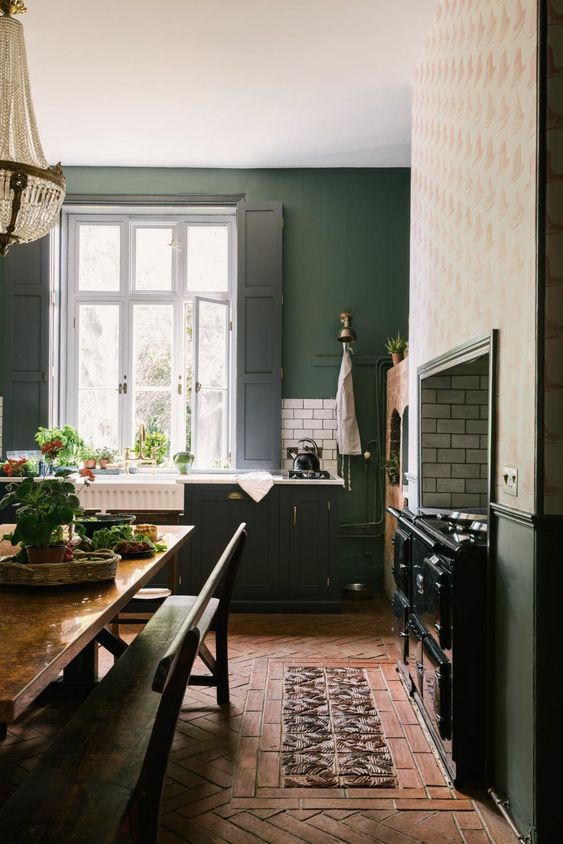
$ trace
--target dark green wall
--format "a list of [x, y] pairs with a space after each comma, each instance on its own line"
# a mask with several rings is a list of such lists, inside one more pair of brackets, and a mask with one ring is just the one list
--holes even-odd
[[284, 304], [283, 333], [284, 397], [325, 397], [336, 394], [336, 372], [313, 367], [313, 355], [337, 353], [338, 312], [351, 309], [359, 341], [356, 348], [359, 354], [382, 354], [385, 336], [398, 329], [406, 333], [408, 313], [410, 170], [400, 169], [200, 170], [117, 168], [71, 168], [65, 168], [68, 194], [245, 194], [249, 200], [282, 200], [284, 207]]
[[[314, 367], [314, 356], [340, 354], [338, 313], [343, 310], [351, 310], [358, 339], [355, 350], [359, 356], [384, 355], [385, 337], [398, 331], [407, 334], [408, 310], [410, 170], [406, 169], [333, 169], [245, 170], [169, 169], [66, 167], [68, 194], [147, 195], [202, 194], [213, 195], [245, 195], [248, 200], [282, 200], [284, 210], [283, 396], [291, 398], [335, 397], [338, 373], [337, 367]], [[380, 584], [382, 579], [382, 551], [380, 542], [369, 539], [363, 543], [347, 539], [342, 542], [342, 581], [365, 580]], [[358, 418], [363, 442], [376, 436], [375, 377], [372, 370], [357, 367], [354, 372]], [[343, 522], [364, 521], [363, 459], [353, 458], [353, 493], [344, 493], [341, 513]], [[370, 465], [369, 488], [372, 496], [379, 458]]]

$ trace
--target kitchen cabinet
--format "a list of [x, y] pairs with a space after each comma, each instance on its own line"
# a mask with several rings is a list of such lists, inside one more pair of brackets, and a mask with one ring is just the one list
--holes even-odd
[[312, 485], [274, 486], [263, 500], [256, 503], [235, 484], [188, 484], [185, 489], [184, 523], [196, 525], [194, 534], [182, 554], [180, 592], [193, 594], [200, 589], [210, 570], [239, 524], [246, 521], [248, 537], [234, 591], [232, 606], [235, 611], [262, 612], [339, 612], [336, 564], [337, 502], [340, 491], [338, 487]]

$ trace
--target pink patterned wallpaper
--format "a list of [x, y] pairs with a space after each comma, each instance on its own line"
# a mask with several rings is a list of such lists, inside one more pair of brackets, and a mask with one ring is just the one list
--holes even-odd
[[[458, 345], [498, 328], [500, 333], [497, 408], [497, 459], [496, 500], [526, 510], [534, 511], [535, 365], [536, 105], [537, 8], [535, 0], [441, 0], [435, 24], [414, 80], [412, 150], [410, 352], [411, 442], [410, 466], [416, 466], [416, 366]], [[519, 468], [519, 497], [504, 496], [500, 481], [503, 464]]]
[[563, 0], [548, 0], [547, 94], [546, 159], [546, 241], [545, 314], [545, 460], [544, 511], [549, 515], [563, 514]]

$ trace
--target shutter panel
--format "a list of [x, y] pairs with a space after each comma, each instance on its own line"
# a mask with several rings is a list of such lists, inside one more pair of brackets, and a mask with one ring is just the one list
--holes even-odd
[[238, 258], [237, 330], [237, 370], [236, 467], [242, 469], [280, 469], [281, 429], [281, 315], [282, 293], [282, 202], [261, 203], [241, 201], [237, 211]]
[[49, 280], [50, 242], [48, 236], [32, 243], [13, 247], [7, 257], [3, 259], [3, 329], [2, 354], [4, 371], [3, 434], [3, 451], [22, 449], [37, 449], [34, 437], [37, 427], [48, 425], [49, 347]]

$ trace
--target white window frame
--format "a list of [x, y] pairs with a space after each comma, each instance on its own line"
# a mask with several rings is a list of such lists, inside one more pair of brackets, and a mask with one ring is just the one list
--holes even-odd
[[[234, 427], [236, 400], [235, 392], [236, 308], [236, 207], [155, 208], [85, 207], [63, 207], [60, 308], [60, 345], [58, 358], [61, 363], [58, 400], [59, 420], [76, 426], [78, 418], [78, 305], [89, 303], [119, 303], [121, 308], [120, 335], [121, 377], [127, 376], [128, 389], [120, 407], [119, 451], [134, 444], [133, 405], [132, 339], [130, 332], [134, 305], [138, 303], [171, 304], [175, 307], [171, 390], [172, 406], [170, 454], [184, 449], [185, 415], [185, 374], [183, 336], [184, 307], [186, 302], [192, 302], [192, 312], [195, 316], [197, 298], [229, 303], [230, 321], [228, 360], [229, 373], [227, 415], [228, 454], [232, 465], [236, 465], [234, 451], [236, 441]], [[117, 224], [121, 230], [120, 288], [118, 292], [79, 291], [78, 286], [78, 228], [82, 224]], [[228, 291], [187, 292], [187, 239], [188, 225], [226, 225], [229, 233]], [[135, 274], [134, 255], [131, 247], [136, 227], [175, 227], [180, 250], [173, 252], [172, 287], [170, 291], [134, 291]], [[197, 425], [192, 394], [192, 451], [197, 440]], [[194, 359], [192, 363], [195, 389], [195, 361], [197, 342], [194, 325]], [[177, 385], [181, 378], [182, 396], [177, 394]]]

